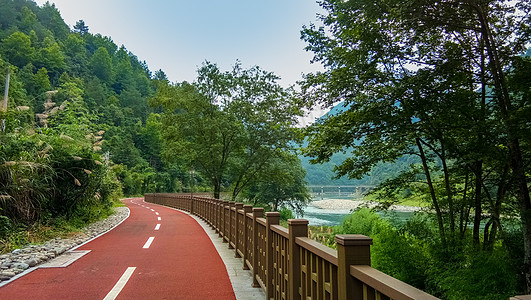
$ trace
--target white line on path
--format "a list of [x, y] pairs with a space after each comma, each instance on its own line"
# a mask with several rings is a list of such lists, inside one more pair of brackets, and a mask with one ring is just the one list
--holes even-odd
[[150, 210], [154, 212], [154, 209], [150, 209]]
[[162, 224], [157, 224], [154, 230], [159, 230], [161, 225]]
[[154, 237], [149, 237], [147, 241], [143, 247], [145, 249], [149, 248], [154, 239]]
[[158, 217], [158, 221], [161, 221], [161, 217]]
[[159, 213], [157, 212], [154, 213], [157, 215], [159, 215]]
[[124, 287], [137, 267], [128, 267], [124, 273], [112, 289], [106, 296], [103, 300], [115, 300], [118, 295]]

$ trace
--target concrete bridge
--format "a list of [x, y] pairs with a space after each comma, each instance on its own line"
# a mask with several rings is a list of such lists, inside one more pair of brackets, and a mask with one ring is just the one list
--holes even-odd
[[372, 185], [313, 185], [309, 185], [308, 187], [313, 198], [321, 198], [333, 196], [345, 197], [346, 196], [356, 198], [360, 198], [376, 187]]

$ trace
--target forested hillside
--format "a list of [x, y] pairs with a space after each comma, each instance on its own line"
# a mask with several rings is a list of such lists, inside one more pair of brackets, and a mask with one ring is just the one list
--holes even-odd
[[[23, 235], [12, 238], [21, 229], [39, 224], [61, 224], [63, 219], [76, 226], [106, 215], [116, 199], [123, 194], [139, 194], [146, 190], [162, 190], [181, 174], [178, 169], [165, 168], [159, 156], [160, 142], [152, 125], [156, 115], [151, 117], [147, 99], [156, 92], [156, 80], [166, 77], [161, 70], [153, 76], [146, 63], [141, 61], [123, 46], [117, 46], [111, 38], [91, 33], [89, 27], [80, 20], [72, 29], [66, 25], [56, 7], [47, 3], [41, 7], [30, 1], [1, 0], [0, 5], [0, 83], [9, 82], [7, 99], [0, 113], [0, 118], [5, 126], [0, 134], [0, 237], [12, 236], [11, 242], [22, 243], [29, 241]], [[10, 244], [10, 239], [3, 240], [2, 248], [8, 249], [16, 245]]]
[[308, 198], [304, 178], [305, 172], [294, 152], [293, 141], [297, 139], [296, 119], [300, 114], [300, 105], [292, 90], [281, 87], [275, 74], [256, 67], [246, 69], [237, 61], [231, 71], [220, 70], [215, 63], [205, 62], [198, 72], [196, 82], [170, 83], [162, 69], [152, 73], [146, 62], [139, 59], [123, 45], [117, 46], [111, 38], [90, 31], [90, 25], [80, 20], [71, 29], [62, 19], [58, 8], [48, 2], [41, 7], [31, 0], [0, 0], [0, 83], [7, 83], [7, 99], [0, 108], [0, 119], [5, 126], [0, 133], [0, 237], [6, 250], [12, 246], [3, 238], [34, 224], [60, 223], [64, 220], [82, 225], [107, 214], [115, 199], [122, 195], [140, 195], [147, 192], [211, 192], [218, 198], [223, 191], [230, 198], [244, 197], [255, 203], [275, 209], [286, 204], [299, 211]]
[[[330, 156], [329, 160], [313, 164], [311, 162], [314, 158], [302, 155], [299, 156], [303, 167], [306, 171], [306, 180], [309, 185], [337, 186], [356, 185], [363, 185], [376, 186], [388, 180], [393, 178], [402, 172], [408, 169], [411, 164], [420, 162], [415, 156], [405, 155], [392, 162], [386, 162], [380, 163], [373, 167], [368, 174], [364, 175], [361, 179], [351, 178], [345, 175], [338, 178], [336, 171], [336, 167], [341, 165], [349, 156], [352, 148], [342, 152], [337, 152]], [[333, 106], [330, 111], [317, 120], [317, 123], [324, 122], [329, 118], [335, 116], [347, 110], [343, 102]], [[305, 142], [302, 147], [307, 147], [309, 143]], [[354, 144], [360, 144], [359, 141]]]

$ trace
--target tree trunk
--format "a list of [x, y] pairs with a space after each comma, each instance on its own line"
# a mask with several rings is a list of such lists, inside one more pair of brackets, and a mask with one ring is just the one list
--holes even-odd
[[441, 153], [440, 158], [442, 163], [444, 176], [445, 185], [445, 189], [447, 194], [447, 198], [449, 211], [450, 225], [450, 232], [453, 234], [455, 231], [455, 215], [453, 199], [453, 192], [451, 186], [450, 180], [450, 176], [446, 161], [446, 154], [444, 142], [442, 138], [440, 139], [441, 147]]
[[216, 199], [220, 199], [221, 183], [220, 179], [219, 181], [214, 182], [214, 198]]
[[513, 172], [514, 180], [518, 190], [517, 196], [520, 208], [520, 213], [524, 242], [524, 269], [527, 292], [531, 294], [531, 201], [529, 193], [523, 161], [523, 157], [518, 136], [518, 121], [512, 114], [512, 108], [511, 99], [505, 78], [503, 67], [500, 61], [496, 43], [488, 22], [487, 11], [479, 4], [472, 2], [470, 4], [476, 9], [480, 23], [482, 36], [485, 44], [495, 88], [496, 98], [501, 117], [506, 129], [511, 168]]
[[483, 163], [481, 160], [475, 162], [473, 167], [475, 176], [475, 186], [474, 205], [474, 209], [475, 213], [474, 213], [473, 236], [473, 245], [479, 249], [480, 243], [480, 225], [482, 214], [482, 200], [481, 196], [482, 186], [482, 181]]
[[420, 138], [416, 138], [416, 143], [419, 150], [420, 155], [422, 162], [427, 182], [429, 187], [430, 193], [436, 212], [439, 229], [439, 233], [441, 238], [442, 243], [446, 246], [446, 240], [443, 220], [441, 211], [438, 203], [430, 173], [429, 168], [427, 164], [427, 160], [422, 146]]
[[465, 222], [465, 217], [468, 221], [468, 213], [465, 213], [465, 212], [469, 206], [470, 205], [467, 205], [468, 201], [467, 200], [467, 196], [469, 177], [469, 172], [467, 168], [465, 180], [465, 185], [463, 193], [463, 197], [462, 202], [460, 206], [460, 213], [459, 230], [461, 239], [463, 239], [465, 235], [467, 222]]

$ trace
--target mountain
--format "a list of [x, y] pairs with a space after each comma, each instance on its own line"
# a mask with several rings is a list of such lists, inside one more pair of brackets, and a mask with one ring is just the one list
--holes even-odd
[[[381, 163], [374, 167], [370, 174], [365, 176], [361, 179], [350, 179], [346, 176], [336, 179], [334, 168], [342, 163], [350, 154], [350, 150], [345, 153], [336, 153], [331, 157], [329, 161], [322, 164], [313, 164], [309, 161], [313, 158], [299, 155], [302, 165], [306, 171], [306, 180], [309, 185], [337, 186], [354, 185], [367, 185], [374, 186], [388, 179], [392, 178], [408, 168], [411, 164], [419, 162], [417, 158], [412, 156], [405, 156], [398, 159], [392, 163]], [[322, 116], [319, 120], [323, 120], [329, 116], [338, 115], [348, 108], [343, 102], [336, 105], [326, 114]], [[303, 147], [307, 147], [307, 142], [304, 142]]]

